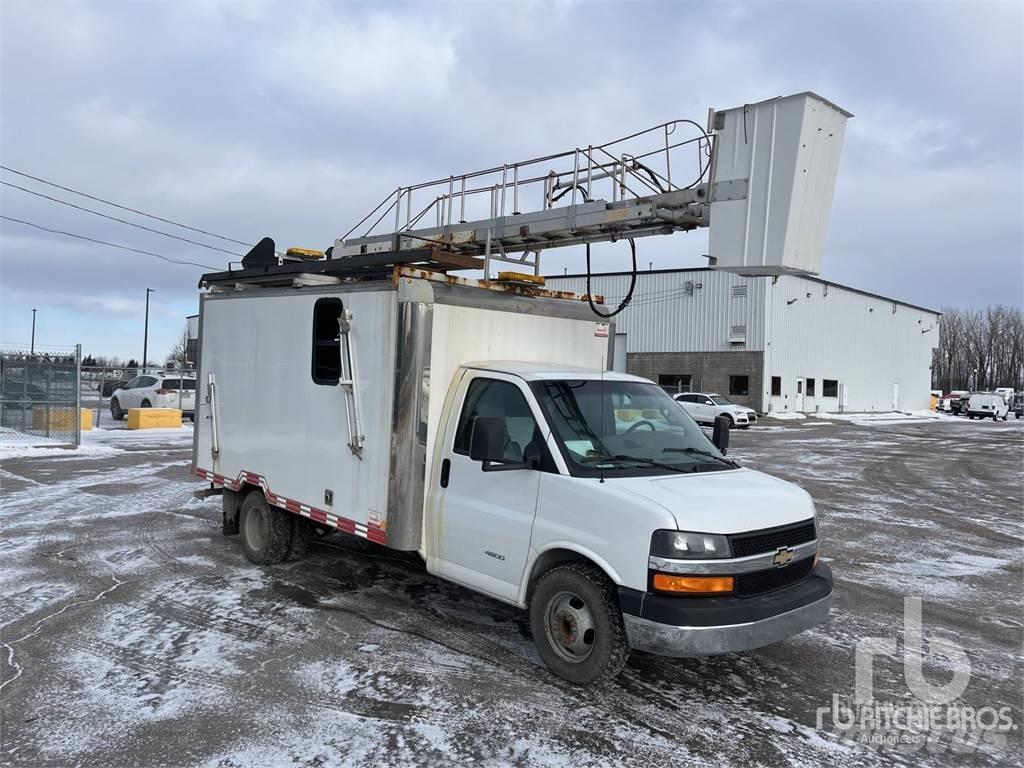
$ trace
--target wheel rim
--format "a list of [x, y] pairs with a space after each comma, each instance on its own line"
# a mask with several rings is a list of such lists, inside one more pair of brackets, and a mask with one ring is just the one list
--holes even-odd
[[246, 539], [252, 549], [259, 552], [263, 549], [268, 537], [269, 524], [268, 511], [263, 509], [257, 509], [252, 511], [245, 516], [245, 533]]
[[591, 655], [596, 637], [596, 629], [593, 615], [586, 603], [575, 592], [563, 591], [554, 595], [548, 604], [545, 617], [545, 628], [549, 644], [559, 657], [571, 663], [582, 663]]

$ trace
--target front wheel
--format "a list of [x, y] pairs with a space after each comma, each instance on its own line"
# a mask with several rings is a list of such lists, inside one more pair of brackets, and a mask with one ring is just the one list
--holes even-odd
[[629, 649], [615, 587], [602, 571], [591, 563], [575, 562], [553, 568], [542, 575], [536, 585], [530, 604], [530, 621], [535, 643], [544, 662], [555, 675], [573, 684], [588, 685], [609, 680], [619, 673], [628, 659]]
[[112, 418], [117, 421], [123, 420], [125, 416], [124, 412], [121, 408], [118, 399], [111, 399], [110, 408]]

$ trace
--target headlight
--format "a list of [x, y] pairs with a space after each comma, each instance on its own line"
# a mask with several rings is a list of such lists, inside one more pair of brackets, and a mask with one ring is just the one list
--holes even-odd
[[652, 537], [651, 554], [655, 556], [673, 559], [701, 559], [724, 558], [730, 557], [730, 549], [727, 537], [723, 535], [661, 530], [654, 532]]

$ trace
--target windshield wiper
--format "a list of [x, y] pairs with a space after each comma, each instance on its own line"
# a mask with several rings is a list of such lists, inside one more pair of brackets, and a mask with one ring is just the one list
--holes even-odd
[[681, 467], [677, 465], [666, 464], [642, 457], [637, 457], [621, 454], [611, 455], [587, 457], [579, 461], [582, 463], [596, 463], [602, 461], [630, 461], [640, 463], [652, 467], [660, 468], [679, 473], [688, 473], [694, 470], [689, 467]]
[[708, 451], [694, 447], [687, 447], [685, 448], [662, 448], [663, 452], [670, 453], [678, 453], [695, 454], [715, 459], [728, 465], [734, 468], [741, 468], [738, 463], [730, 459], [720, 456]]

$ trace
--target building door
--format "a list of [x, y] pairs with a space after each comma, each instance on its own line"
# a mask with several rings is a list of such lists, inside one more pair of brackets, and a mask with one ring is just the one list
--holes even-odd
[[796, 392], [794, 410], [798, 412], [804, 412], [804, 392], [805, 378], [796, 378]]
[[627, 350], [627, 334], [623, 333], [616, 333], [614, 338], [612, 370], [618, 372], [626, 372]]
[[899, 411], [899, 385], [898, 381], [893, 383], [892, 406], [892, 411]]

